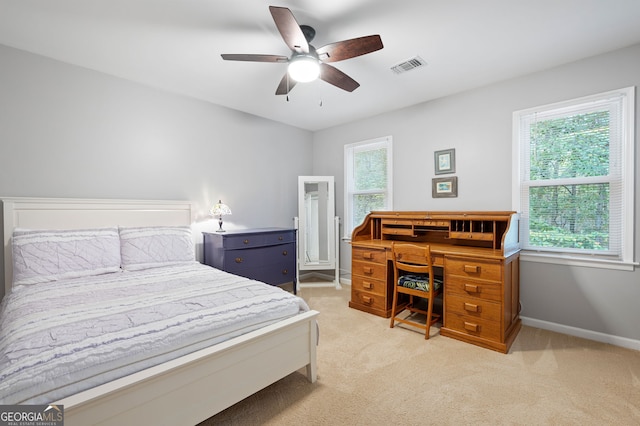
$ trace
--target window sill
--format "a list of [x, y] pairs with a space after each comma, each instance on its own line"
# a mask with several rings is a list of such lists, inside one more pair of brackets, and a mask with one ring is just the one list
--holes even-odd
[[547, 263], [570, 266], [576, 266], [627, 271], [632, 271], [640, 264], [636, 262], [630, 262], [616, 261], [592, 257], [594, 258], [574, 257], [568, 255], [552, 254], [527, 251], [522, 250], [520, 256], [520, 260], [524, 261], [542, 263]]

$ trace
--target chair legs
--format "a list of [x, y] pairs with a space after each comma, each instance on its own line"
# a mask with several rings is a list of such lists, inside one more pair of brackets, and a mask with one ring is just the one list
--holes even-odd
[[[441, 315], [433, 313], [433, 305], [434, 303], [432, 298], [425, 298], [427, 301], [427, 310], [416, 308], [414, 302], [414, 295], [409, 295], [410, 299], [408, 303], [398, 308], [398, 292], [394, 290], [393, 301], [390, 324], [390, 328], [394, 328], [396, 322], [402, 323], [426, 330], [425, 331], [425, 340], [428, 340], [430, 336], [430, 326], [439, 321]], [[423, 325], [420, 323], [406, 319], [396, 317], [400, 313], [405, 310], [407, 310], [413, 313], [419, 313], [425, 315], [425, 324]], [[415, 299], [419, 298], [417, 295]]]

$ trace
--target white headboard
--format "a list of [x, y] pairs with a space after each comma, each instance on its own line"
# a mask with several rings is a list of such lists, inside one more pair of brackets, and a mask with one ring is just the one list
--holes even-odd
[[3, 278], [3, 284], [0, 288], [0, 299], [10, 291], [12, 283], [12, 261], [11, 238], [14, 228], [37, 229], [81, 229], [120, 226], [149, 226], [170, 225], [191, 226], [193, 222], [192, 206], [191, 202], [183, 201], [114, 200], [102, 199], [66, 199], [44, 198], [2, 198], [2, 224], [3, 255], [0, 261], [0, 279]]

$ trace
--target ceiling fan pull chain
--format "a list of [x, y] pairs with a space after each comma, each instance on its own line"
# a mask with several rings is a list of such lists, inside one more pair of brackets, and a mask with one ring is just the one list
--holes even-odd
[[290, 90], [289, 87], [289, 74], [287, 71], [286, 76], [286, 80], [287, 90], [286, 101], [289, 102], [289, 96], [288, 94]]

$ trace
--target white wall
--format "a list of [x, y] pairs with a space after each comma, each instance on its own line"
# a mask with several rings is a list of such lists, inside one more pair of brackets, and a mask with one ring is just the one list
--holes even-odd
[[[343, 145], [388, 135], [393, 136], [394, 152], [394, 210], [511, 210], [511, 177], [512, 113], [517, 110], [629, 86], [640, 86], [640, 44], [628, 48], [545, 71], [455, 95], [319, 132], [314, 133], [313, 172], [317, 175], [334, 175], [336, 179], [336, 210], [341, 217], [344, 212]], [[640, 342], [640, 269], [628, 272], [521, 262], [521, 286], [522, 316], [538, 321], [547, 321], [566, 328], [573, 327], [595, 334], [602, 333]], [[458, 199], [432, 199], [431, 194], [431, 179], [435, 177], [433, 161], [434, 150], [456, 148], [456, 175], [458, 179]], [[341, 263], [344, 271], [350, 271], [350, 246], [344, 242], [341, 246]], [[639, 197], [640, 173], [636, 172], [636, 219], [640, 213]], [[640, 225], [636, 224], [635, 234], [636, 262], [640, 245]], [[424, 84], [429, 84], [429, 70], [425, 69], [413, 71], [424, 73]], [[640, 149], [636, 148], [636, 164], [640, 164]], [[635, 114], [640, 118], [640, 107]]]
[[0, 45], [0, 196], [15, 196], [194, 200], [199, 220], [209, 220], [208, 210], [219, 197], [232, 208], [233, 215], [225, 218], [226, 229], [276, 226], [291, 227], [297, 212], [297, 176], [312, 174], [312, 133], [306, 131], [186, 97], [168, 93], [96, 72]]

